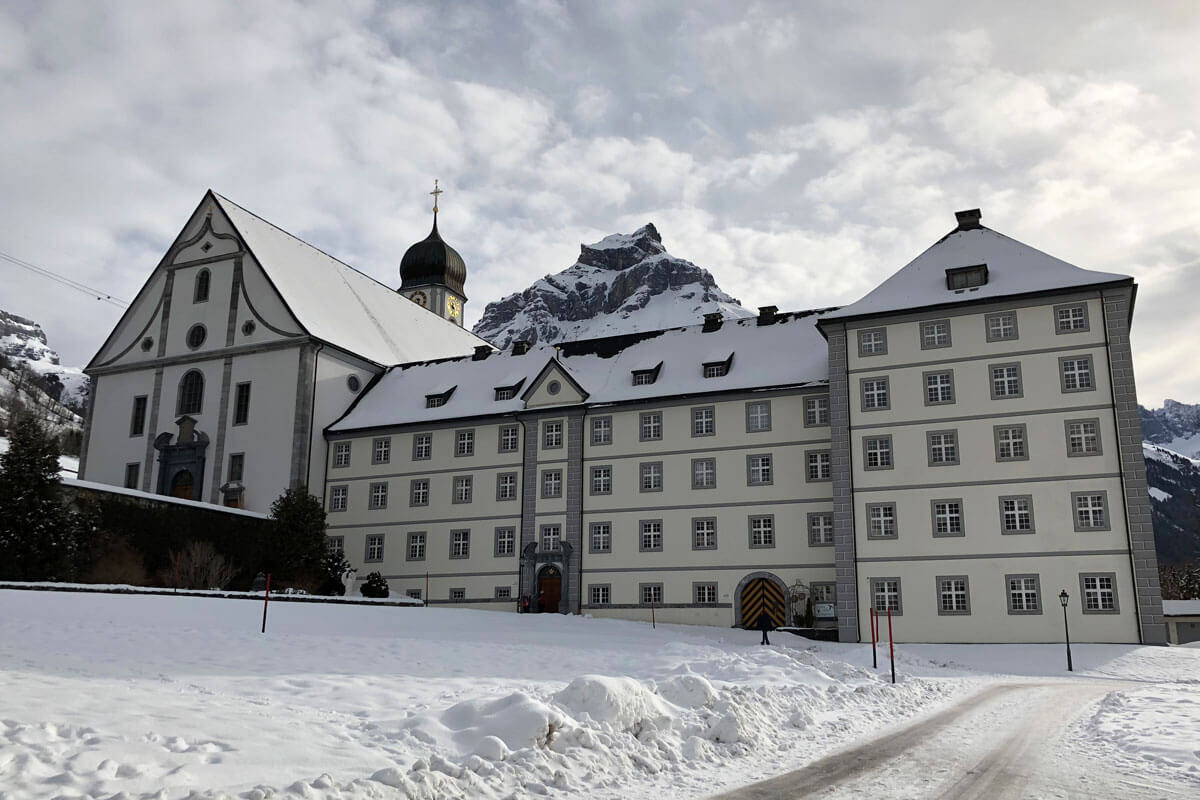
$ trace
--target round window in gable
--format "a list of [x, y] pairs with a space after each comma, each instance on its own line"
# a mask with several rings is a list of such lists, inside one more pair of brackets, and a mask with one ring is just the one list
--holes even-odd
[[243, 334], [247, 336], [253, 334], [256, 329], [256, 323], [252, 320], [248, 320], [243, 323], [241, 330]]
[[361, 387], [360, 379], [356, 376], [352, 375], [347, 378], [347, 386], [350, 391], [354, 393], [357, 393]]
[[196, 324], [191, 327], [187, 334], [186, 340], [188, 347], [195, 349], [200, 347], [206, 341], [206, 328], [200, 324]]
[[148, 336], [141, 341], [140, 345], [143, 352], [149, 352], [153, 346], [153, 338]]
[[548, 393], [552, 395], [556, 395], [560, 392], [561, 388], [561, 383], [557, 380], [551, 380], [547, 385], [547, 389]]

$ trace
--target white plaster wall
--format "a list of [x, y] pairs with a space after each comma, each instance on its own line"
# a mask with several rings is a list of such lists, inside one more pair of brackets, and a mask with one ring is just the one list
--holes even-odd
[[[224, 349], [226, 345], [226, 338], [233, 278], [233, 260], [223, 262], [175, 269], [170, 313], [167, 330], [165, 354], [166, 358], [207, 354]], [[210, 275], [210, 289], [209, 300], [202, 302], [194, 302], [195, 281], [202, 270], [208, 270]], [[206, 339], [200, 347], [193, 349], [186, 344], [187, 333], [197, 323], [206, 327]]]
[[[302, 334], [302, 330], [254, 258], [248, 254], [243, 261], [243, 284], [244, 296], [239, 299], [237, 327], [237, 343], [258, 344]], [[252, 320], [256, 323], [256, 330], [249, 336], [244, 335], [241, 329], [245, 322]], [[271, 330], [272, 326], [283, 334]]]
[[[112, 332], [108, 341], [93, 358], [94, 364], [107, 366], [116, 365], [123, 366], [151, 360], [156, 357], [161, 319], [161, 309], [159, 305], [166, 285], [166, 270], [160, 270], [151, 276], [145, 288], [131, 308], [127, 310]], [[139, 344], [145, 336], [152, 336], [155, 344], [147, 353], [142, 350]]]
[[[309, 450], [307, 483], [310, 493], [318, 497], [324, 497], [327, 455], [324, 428], [341, 417], [378, 371], [361, 361], [344, 356], [338, 351], [325, 347], [320, 350], [317, 357], [312, 426]], [[358, 379], [360, 386], [359, 392], [351, 392], [346, 381], [352, 376]]]
[[[80, 475], [81, 479], [119, 486], [124, 486], [126, 464], [135, 462], [142, 465], [137, 489], [141, 489], [140, 476], [145, 474], [147, 466], [144, 462], [148, 438], [151, 442], [155, 435], [150, 425], [154, 378], [153, 370], [147, 370], [94, 377], [92, 384], [93, 422], [91, 427], [85, 474]], [[134, 396], [147, 396], [147, 407], [144, 434], [136, 436], [130, 435]]]

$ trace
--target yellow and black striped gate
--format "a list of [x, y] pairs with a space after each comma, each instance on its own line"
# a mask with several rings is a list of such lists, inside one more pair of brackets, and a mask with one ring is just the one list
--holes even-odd
[[750, 581], [743, 587], [741, 595], [741, 624], [745, 629], [757, 629], [759, 614], [765, 610], [771, 619], [773, 627], [783, 626], [785, 622], [785, 608], [783, 591], [775, 582], [767, 578], [757, 578]]

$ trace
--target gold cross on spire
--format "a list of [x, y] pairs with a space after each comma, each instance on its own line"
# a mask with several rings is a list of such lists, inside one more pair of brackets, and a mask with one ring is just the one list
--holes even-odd
[[436, 215], [439, 210], [438, 205], [439, 195], [444, 192], [438, 186], [438, 179], [435, 179], [435, 188], [430, 194], [434, 196], [434, 204], [433, 211]]

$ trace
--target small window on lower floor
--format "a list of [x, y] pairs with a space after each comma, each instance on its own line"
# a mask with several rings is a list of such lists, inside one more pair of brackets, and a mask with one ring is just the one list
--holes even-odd
[[495, 588], [494, 593], [495, 599], [504, 600], [511, 599], [512, 595], [511, 586], [499, 586]]
[[130, 489], [137, 489], [140, 475], [140, 463], [131, 463], [126, 465], [125, 474], [124, 487]]
[[418, 600], [422, 599], [422, 590], [418, 588], [416, 589], [406, 589], [406, 596], [409, 598]]
[[609, 605], [611, 602], [611, 587], [606, 584], [602, 585], [589, 585], [589, 605]]
[[452, 601], [462, 601], [466, 599], [465, 594], [465, 588], [452, 588], [449, 592], [449, 599]]
[[696, 583], [694, 586], [694, 603], [700, 605], [717, 603], [717, 583]]
[[641, 584], [640, 589], [640, 596], [642, 605], [652, 605], [650, 604], [660, 605], [663, 600], [663, 585], [659, 583]]

